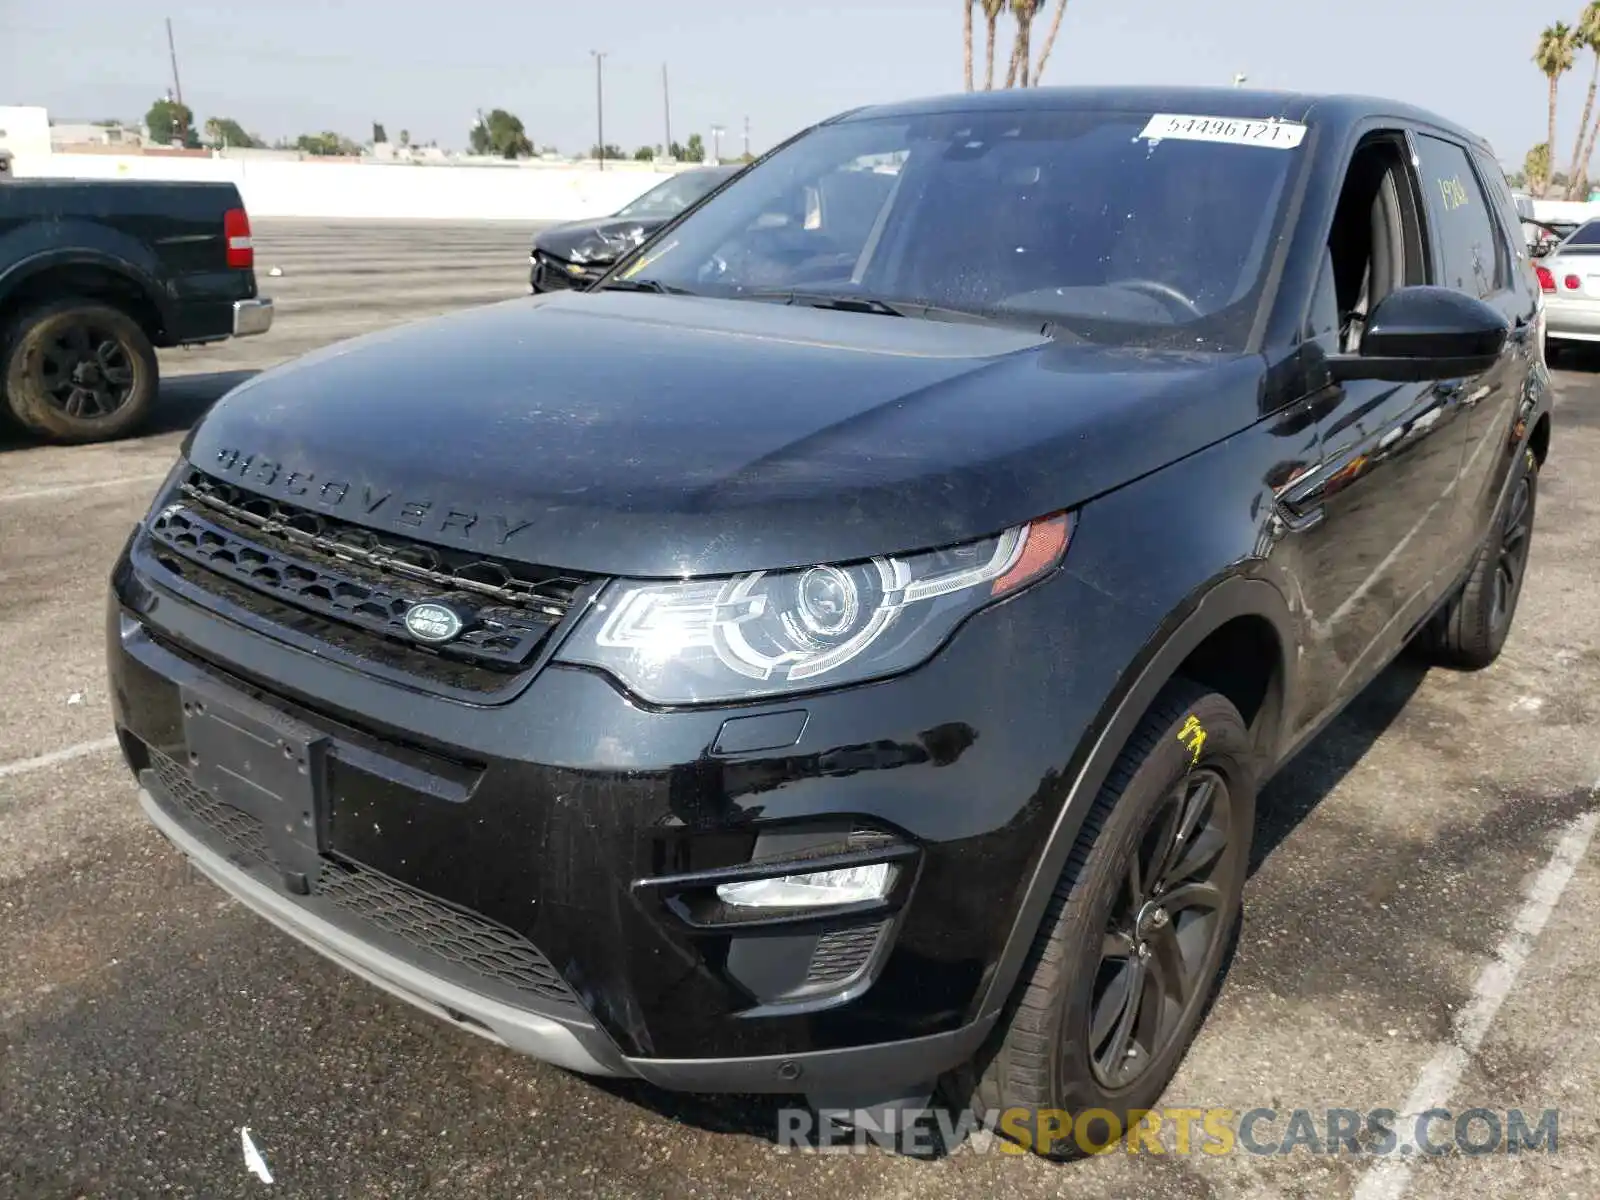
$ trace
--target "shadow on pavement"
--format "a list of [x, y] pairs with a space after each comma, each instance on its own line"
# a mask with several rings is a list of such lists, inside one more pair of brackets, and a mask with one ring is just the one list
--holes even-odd
[[[218, 400], [230, 390], [259, 373], [257, 368], [167, 376], [161, 380], [159, 393], [150, 417], [129, 437], [146, 437], [188, 429]], [[33, 448], [49, 443], [16, 426], [7, 413], [0, 423], [0, 452]]]
[[1248, 873], [1254, 875], [1274, 849], [1289, 837], [1368, 752], [1408, 704], [1428, 673], [1427, 664], [1403, 654], [1350, 702], [1343, 712], [1279, 770], [1258, 797], [1256, 826]]

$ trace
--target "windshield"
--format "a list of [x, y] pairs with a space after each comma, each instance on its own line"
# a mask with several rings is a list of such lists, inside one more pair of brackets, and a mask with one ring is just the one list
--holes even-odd
[[1143, 138], [1151, 112], [1054, 112], [932, 115], [854, 120], [819, 128], [753, 168], [624, 269], [623, 278], [720, 297], [855, 296], [1033, 322], [1100, 342], [1233, 349], [1243, 346], [1259, 300], [1297, 148], [1173, 137]]
[[727, 177], [726, 173], [711, 171], [690, 171], [675, 176], [649, 190], [620, 210], [616, 215], [625, 218], [641, 218], [672, 217], [709, 192]]

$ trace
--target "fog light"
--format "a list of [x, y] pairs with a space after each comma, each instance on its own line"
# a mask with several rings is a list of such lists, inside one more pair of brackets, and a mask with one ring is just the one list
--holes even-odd
[[716, 890], [718, 896], [725, 904], [747, 907], [805, 908], [854, 904], [882, 899], [887, 893], [893, 878], [891, 865], [886, 862], [871, 865], [719, 885]]

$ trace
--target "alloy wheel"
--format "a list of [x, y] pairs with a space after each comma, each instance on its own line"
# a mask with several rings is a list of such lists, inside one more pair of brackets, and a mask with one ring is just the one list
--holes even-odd
[[1218, 772], [1202, 768], [1188, 773], [1158, 806], [1133, 856], [1108, 920], [1089, 1010], [1089, 1062], [1097, 1081], [1108, 1090], [1120, 1090], [1135, 1081], [1171, 1045], [1198, 990], [1204, 985], [1208, 962], [1223, 933], [1222, 914], [1227, 904], [1226, 877], [1231, 867], [1230, 842], [1234, 839], [1227, 783]]
[[1523, 579], [1531, 543], [1532, 521], [1532, 477], [1524, 472], [1518, 483], [1506, 514], [1496, 565], [1492, 596], [1491, 625], [1497, 629], [1506, 622], [1518, 596]]

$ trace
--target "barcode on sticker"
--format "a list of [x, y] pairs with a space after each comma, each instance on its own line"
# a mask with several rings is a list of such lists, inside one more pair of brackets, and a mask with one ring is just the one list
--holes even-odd
[[1269, 119], [1245, 119], [1199, 115], [1158, 113], [1153, 116], [1138, 137], [1151, 140], [1176, 139], [1258, 146], [1288, 150], [1300, 145], [1308, 128], [1302, 123]]

